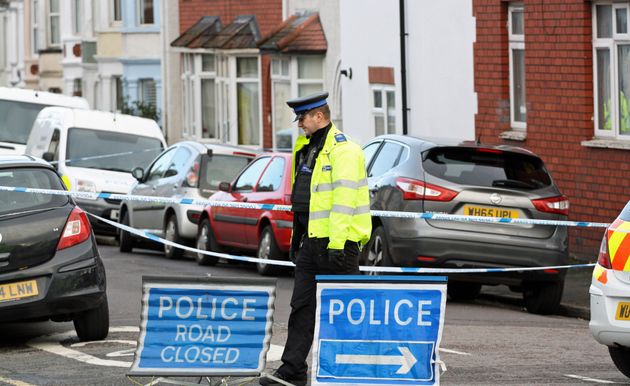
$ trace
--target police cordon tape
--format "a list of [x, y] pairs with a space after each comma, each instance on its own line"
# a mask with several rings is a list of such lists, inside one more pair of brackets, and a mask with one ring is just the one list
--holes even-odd
[[[248, 209], [256, 209], [276, 211], [291, 211], [291, 205], [246, 203], [242, 202], [230, 202], [184, 198], [176, 198], [104, 193], [81, 192], [45, 189], [17, 187], [0, 186], [0, 191], [9, 191], [58, 195], [62, 195], [91, 200], [101, 199], [108, 199], [134, 201], [191, 205], [224, 207]], [[606, 223], [552, 220], [507, 218], [478, 216], [457, 215], [437, 213], [392, 211], [371, 210], [372, 217], [382, 217], [416, 219], [425, 219], [449, 221], [531, 225], [569, 226], [575, 227], [607, 228], [610, 224]]]
[[[594, 263], [586, 264], [560, 265], [555, 266], [535, 267], [486, 268], [427, 268], [393, 267], [360, 266], [360, 271], [365, 272], [402, 273], [411, 273], [420, 274], [429, 273], [433, 274], [440, 273], [485, 273], [512, 272], [565, 269], [573, 268], [594, 267]], [[241, 256], [202, 250], [173, 242], [159, 237], [146, 231], [139, 230], [93, 214], [87, 213], [92, 217], [120, 229], [150, 240], [188, 251], [216, 257], [246, 262], [293, 267], [296, 265], [291, 262], [282, 260], [275, 260], [263, 259], [245, 256]]]

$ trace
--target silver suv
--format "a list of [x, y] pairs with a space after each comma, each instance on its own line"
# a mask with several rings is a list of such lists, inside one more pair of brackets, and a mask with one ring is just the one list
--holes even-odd
[[[567, 220], [569, 204], [552, 180], [541, 159], [528, 150], [503, 145], [487, 146], [472, 142], [429, 141], [407, 136], [385, 135], [377, 137], [364, 147], [367, 168], [372, 210], [445, 213], [449, 214], [528, 219]], [[566, 226], [506, 224], [374, 217], [372, 238], [363, 255], [363, 264], [388, 266], [469, 268], [492, 267], [534, 267], [566, 264], [568, 260], [568, 238]], [[543, 270], [526, 272], [467, 274], [450, 274], [448, 289], [451, 300], [472, 300], [479, 294], [482, 285], [506, 284], [513, 290], [522, 292], [528, 312], [545, 314], [556, 312], [561, 299], [565, 274], [565, 270]]]
[[[192, 141], [182, 141], [171, 146], [162, 152], [151, 164], [145, 172], [142, 168], [136, 168], [131, 172], [137, 181], [130, 191], [129, 195], [200, 199], [207, 199], [217, 191], [220, 182], [233, 180], [238, 174], [257, 154], [249, 149], [226, 145], [212, 144], [203, 144]], [[197, 233], [197, 224], [204, 206], [123, 200], [120, 209], [120, 223], [147, 231], [179, 244], [195, 245]], [[157, 246], [138, 239], [127, 232], [119, 231], [119, 244], [121, 252], [131, 252], [134, 247], [142, 246], [151, 248]], [[172, 259], [181, 257], [184, 250], [164, 245], [165, 256]]]

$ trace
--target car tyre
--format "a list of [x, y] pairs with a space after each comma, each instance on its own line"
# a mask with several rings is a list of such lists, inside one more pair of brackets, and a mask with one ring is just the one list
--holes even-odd
[[[282, 257], [282, 253], [279, 248], [275, 239], [272, 228], [269, 224], [262, 229], [260, 238], [257, 256], [259, 259], [270, 260], [280, 260]], [[257, 263], [256, 265], [258, 273], [264, 276], [278, 275], [281, 271], [281, 267], [276, 265], [261, 263]]]
[[526, 309], [530, 313], [534, 314], [547, 315], [552, 314], [557, 312], [559, 307], [562, 296], [564, 285], [564, 281], [563, 280], [556, 282], [528, 282], [523, 284], [523, 297]]
[[[165, 239], [172, 242], [179, 244], [184, 244], [178, 232], [177, 219], [176, 215], [170, 215], [166, 222], [164, 231]], [[165, 256], [169, 259], [178, 259], [182, 257], [184, 250], [180, 248], [175, 247], [164, 244], [164, 248]]]
[[477, 298], [481, 291], [482, 285], [477, 283], [453, 282], [449, 282], [447, 285], [447, 291], [449, 299], [455, 302], [468, 302], [472, 301]]
[[98, 307], [84, 312], [73, 320], [75, 330], [80, 341], [93, 341], [102, 340], [107, 337], [109, 329], [109, 314], [107, 298], [105, 298]]
[[[389, 255], [386, 236], [384, 228], [381, 226], [377, 226], [373, 231], [370, 240], [365, 247], [362, 253], [362, 265], [369, 266], [380, 266], [384, 267], [393, 266], [393, 263]], [[373, 271], [363, 271], [367, 275], [373, 275], [386, 274]]]
[[[215, 252], [221, 252], [221, 248], [217, 243], [210, 225], [209, 219], [205, 218], [201, 223], [198, 229], [197, 240], [196, 245], [197, 249]], [[197, 253], [196, 256], [196, 260], [199, 265], [215, 266], [219, 259], [217, 256], [213, 256]]]
[[608, 347], [611, 358], [617, 369], [627, 377], [630, 378], [630, 349], [623, 347]]
[[[119, 237], [119, 248], [120, 252], [127, 253], [131, 253], [134, 246], [134, 241], [132, 235], [128, 232], [120, 229], [118, 233]], [[121, 224], [128, 226], [130, 225], [130, 221], [128, 212], [125, 212], [122, 217]]]

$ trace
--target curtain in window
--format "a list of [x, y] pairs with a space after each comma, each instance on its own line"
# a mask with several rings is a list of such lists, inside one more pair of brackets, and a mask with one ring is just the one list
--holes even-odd
[[513, 62], [514, 100], [514, 111], [513, 113], [514, 121], [521, 122], [526, 122], [525, 89], [525, 51], [521, 49], [513, 49]]
[[218, 138], [218, 132], [216, 124], [215, 82], [214, 79], [202, 79], [201, 81], [202, 127], [202, 138], [210, 138], [214, 139]]
[[608, 48], [599, 48], [596, 50], [597, 70], [597, 83], [598, 129], [601, 130], [612, 130], [612, 115], [610, 76], [610, 52]]
[[243, 145], [260, 145], [259, 130], [259, 103], [258, 82], [239, 82], [237, 86], [238, 120], [238, 144]]
[[618, 58], [619, 104], [619, 134], [624, 135], [630, 134], [630, 45], [618, 45]]
[[274, 103], [273, 110], [275, 145], [277, 149], [292, 149], [292, 133], [294, 129], [293, 123], [294, 115], [291, 109], [286, 104], [287, 100], [291, 99], [290, 86], [290, 82], [274, 82], [273, 89], [273, 101]]
[[395, 102], [395, 95], [394, 91], [386, 91], [387, 105], [387, 134], [395, 134], [395, 117], [396, 113]]

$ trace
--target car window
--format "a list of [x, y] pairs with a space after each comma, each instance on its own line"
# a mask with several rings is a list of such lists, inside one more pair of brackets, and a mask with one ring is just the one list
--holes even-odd
[[512, 152], [489, 149], [447, 147], [431, 149], [424, 158], [423, 167], [428, 174], [454, 183], [488, 187], [503, 187], [529, 190], [542, 188], [552, 185], [552, 180], [541, 159], [535, 156]]
[[147, 173], [147, 177], [145, 181], [152, 181], [161, 178], [164, 173], [169, 165], [171, 160], [175, 153], [175, 149], [169, 149], [158, 158], [153, 164], [150, 169]]
[[381, 144], [380, 140], [379, 142], [370, 143], [363, 149], [365, 158], [365, 162], [366, 168], [368, 168], [373, 157]]
[[257, 186], [256, 191], [261, 192], [270, 192], [278, 190], [280, 188], [284, 173], [285, 169], [285, 159], [281, 157], [275, 157], [270, 163], [264, 172]]
[[235, 183], [234, 190], [241, 191], [252, 191], [262, 172], [270, 159], [269, 157], [264, 157], [256, 160], [250, 165], [246, 168]]
[[208, 191], [217, 190], [220, 183], [223, 182], [232, 182], [241, 170], [250, 162], [250, 158], [244, 156], [230, 155], [221, 155], [215, 154], [211, 156], [204, 156], [202, 160], [200, 180], [200, 188], [204, 191]]
[[621, 213], [619, 217], [623, 220], [626, 221], [630, 221], [630, 201], [629, 201], [624, 208]]
[[397, 165], [400, 155], [403, 146], [390, 142], [386, 142], [378, 153], [378, 154], [371, 167], [368, 175], [371, 177], [377, 177], [382, 175]]
[[[38, 168], [15, 168], [10, 170], [4, 169], [0, 169], [0, 186], [20, 187], [44, 189], [59, 190], [64, 190], [60, 179], [57, 174], [48, 169]], [[0, 191], [0, 215], [4, 215], [29, 210], [39, 209], [51, 207], [58, 207], [68, 203], [68, 197], [59, 195], [39, 194], [5, 191]]]
[[54, 161], [58, 161], [59, 159], [59, 149], [60, 133], [59, 129], [55, 129], [53, 132], [47, 151], [48, 152], [53, 154], [53, 156], [52, 160]]
[[191, 155], [191, 151], [184, 147], [179, 147], [176, 151], [164, 175], [166, 177], [175, 176], [181, 172], [188, 162]]

